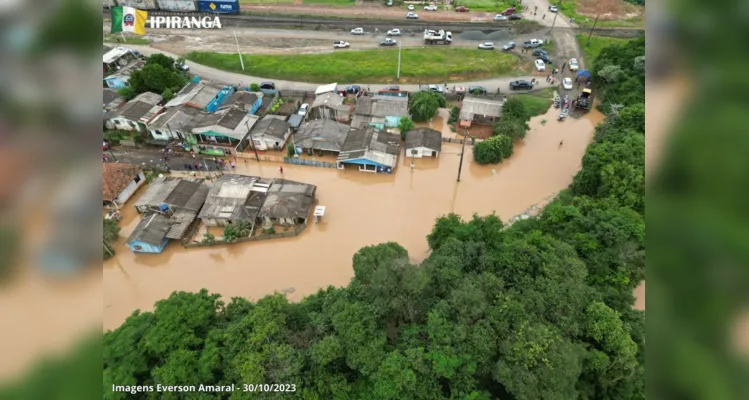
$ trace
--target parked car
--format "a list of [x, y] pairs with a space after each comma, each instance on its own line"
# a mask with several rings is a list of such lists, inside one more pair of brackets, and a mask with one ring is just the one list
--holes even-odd
[[408, 5], [408, 7], [407, 7], [409, 11], [413, 11], [414, 10], [414, 6], [412, 5]]
[[110, 144], [108, 142], [104, 141], [103, 143], [103, 147], [102, 149], [103, 151], [107, 151], [110, 147]]
[[545, 66], [546, 64], [543, 60], [539, 59], [538, 59], [534, 61], [537, 72], [538, 71], [545, 71]]
[[532, 54], [534, 56], [538, 56], [543, 55], [548, 56], [548, 54], [546, 50], [542, 49], [535, 49]]
[[507, 16], [513, 15], [516, 11], [516, 9], [511, 7], [512, 8], [508, 8], [501, 12], [503, 13], [500, 14]]
[[543, 40], [537, 39], [531, 39], [529, 40], [524, 42], [523, 44], [524, 48], [534, 48], [539, 47], [543, 45]]
[[426, 11], [438, 11], [438, 7], [435, 5], [428, 5], [424, 7], [425, 12]]
[[508, 42], [507, 44], [502, 47], [502, 48], [504, 51], [508, 51], [516, 47], [516, 44], [513, 42]]
[[455, 86], [454, 91], [457, 94], [465, 94], [466, 92], [466, 88], [461, 86]]
[[468, 8], [464, 6], [457, 6], [455, 9], [456, 12], [469, 12], [469, 8]]
[[397, 42], [395, 39], [389, 38], [385, 38], [380, 44], [380, 46], [393, 46], [397, 44]]
[[260, 89], [267, 90], [276, 90], [275, 83], [271, 81], [265, 81], [267, 82], [263, 82], [259, 85]]
[[486, 42], [478, 45], [479, 50], [480, 49], [489, 50], [493, 50], [495, 47], [495, 45], [491, 42]]
[[509, 86], [511, 90], [527, 90], [532, 89], [533, 85], [531, 82], [523, 80], [518, 80], [516, 81], [510, 82]]
[[401, 30], [399, 29], [392, 29], [387, 31], [387, 36], [401, 36], [402, 34]]
[[396, 92], [400, 91], [400, 89], [398, 85], [390, 85], [383, 88], [383, 91], [392, 91]]
[[351, 30], [350, 33], [354, 35], [363, 35], [364, 33], [364, 32], [363, 28], [359, 27], [358, 27]]
[[428, 84], [427, 90], [441, 94], [444, 93], [444, 88], [438, 85], [430, 84], [429, 86]]
[[521, 20], [522, 18], [521, 16], [516, 14], [511, 14], [513, 15], [509, 15], [508, 19], [512, 21], [513, 20]]
[[297, 113], [298, 114], [303, 116], [306, 115], [307, 112], [309, 108], [309, 104], [307, 103], [305, 103], [301, 105]]
[[568, 63], [570, 71], [576, 71], [580, 68], [579, 67], [577, 59], [573, 58], [571, 58]]
[[573, 82], [571, 78], [569, 77], [565, 77], [562, 82], [563, 88], [566, 90], [572, 90], [573, 86]]
[[346, 92], [346, 93], [353, 94], [357, 94], [360, 90], [361, 92], [361, 86], [359, 85], [351, 85], [345, 88]]
[[552, 64], [553, 63], [551, 59], [549, 58], [547, 54], [540, 54], [538, 57], [539, 59], [544, 61], [544, 62], [548, 64]]
[[468, 88], [468, 93], [473, 94], [487, 94], [487, 89], [482, 86], [472, 86]]
[[350, 43], [343, 41], [337, 41], [335, 42], [334, 43], [334, 48], [348, 48], [350, 47]]
[[549, 11], [553, 13], [557, 13], [558, 12], [558, 8], [555, 6], [550, 5], [549, 7]]
[[501, 14], [496, 14], [494, 18], [494, 21], [504, 21], [508, 19], [507, 17]]
[[413, 12], [408, 12], [406, 18], [409, 19], [418, 19], [418, 14]]
[[175, 68], [184, 72], [188, 72], [190, 70], [189, 66], [181, 62], [175, 62], [174, 67], [175, 65]]

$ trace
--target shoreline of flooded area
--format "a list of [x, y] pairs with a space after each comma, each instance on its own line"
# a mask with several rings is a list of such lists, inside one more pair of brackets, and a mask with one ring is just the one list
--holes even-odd
[[568, 186], [581, 166], [582, 158], [596, 126], [605, 117], [597, 111], [562, 122], [555, 121], [559, 110], [551, 108], [547, 114], [532, 118], [526, 140], [515, 145], [515, 154], [501, 164], [482, 166], [473, 161], [472, 147], [467, 144], [460, 183], [456, 182], [461, 146], [454, 143], [444, 143], [438, 159], [415, 159], [413, 171], [408, 160], [401, 154], [396, 172], [392, 175], [249, 160], [237, 164], [236, 173], [280, 179], [279, 165], [283, 165], [283, 178], [317, 185], [317, 205], [326, 206], [326, 213], [321, 223], [311, 222], [299, 236], [238, 244], [186, 249], [177, 242], [170, 243], [162, 254], [134, 254], [123, 243], [140, 219], [132, 206], [135, 197], [124, 208], [116, 257], [104, 263], [104, 329], [115, 329], [136, 309], [152, 310], [155, 302], [167, 297], [174, 291], [197, 291], [203, 288], [221, 295], [226, 300], [236, 296], [257, 299], [277, 291], [286, 293], [290, 300], [296, 301], [329, 285], [345, 286], [353, 276], [352, 257], [362, 247], [392, 241], [405, 246], [414, 264], [422, 261], [428, 254], [426, 238], [438, 216], [454, 212], [467, 219], [474, 213], [487, 214], [496, 212], [505, 222], [536, 204], [544, 203]]

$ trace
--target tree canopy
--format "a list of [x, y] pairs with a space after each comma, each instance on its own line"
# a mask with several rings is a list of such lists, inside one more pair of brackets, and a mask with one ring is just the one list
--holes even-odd
[[495, 164], [500, 162], [513, 154], [514, 148], [512, 138], [504, 135], [496, 135], [475, 144], [473, 149], [474, 159], [480, 164]]
[[512, 96], [508, 98], [504, 103], [502, 107], [502, 116], [494, 123], [493, 132], [494, 135], [503, 135], [515, 139], [523, 139], [530, 128], [529, 123], [531, 115], [521, 100], [517, 97]]
[[409, 102], [409, 110], [412, 116], [413, 121], [420, 122], [428, 121], [430, 119], [437, 113], [438, 108], [446, 106], [446, 100], [443, 95], [429, 91], [421, 91], [412, 95]]
[[133, 91], [130, 95], [135, 95], [145, 92], [150, 92], [172, 96], [187, 84], [187, 78], [184, 73], [178, 70], [174, 67], [174, 59], [159, 53], [156, 53], [148, 58], [143, 68], [132, 73], [129, 80], [129, 84]]

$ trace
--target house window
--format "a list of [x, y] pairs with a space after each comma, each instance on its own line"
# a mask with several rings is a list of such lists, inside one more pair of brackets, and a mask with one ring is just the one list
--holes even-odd
[[161, 136], [163, 135], [161, 131], [157, 130], [155, 132], [157, 136]]
[[138, 245], [135, 245], [133, 246], [134, 250], [139, 251], [143, 250], [142, 246]]
[[128, 124], [134, 129], [138, 129], [138, 125], [135, 123], [131, 121], [128, 121]]
[[134, 179], [135, 183], [141, 182], [139, 181], [141, 180], [140, 175], [137, 175]]

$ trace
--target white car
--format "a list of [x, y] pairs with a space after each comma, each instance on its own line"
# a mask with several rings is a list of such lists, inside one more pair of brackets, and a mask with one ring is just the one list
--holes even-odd
[[573, 83], [571, 78], [567, 77], [566, 76], [563, 80], [562, 84], [564, 89], [567, 90], [572, 90], [573, 86]]
[[438, 11], [438, 7], [435, 5], [428, 5], [424, 7], [425, 12], [426, 11]]
[[409, 11], [413, 11], [414, 10], [414, 6], [412, 5], [408, 5], [408, 9]]
[[549, 9], [549, 11], [553, 13], [557, 13], [558, 12], [558, 8], [555, 6], [550, 6]]
[[387, 31], [387, 36], [401, 36], [402, 34], [401, 30], [399, 29], [392, 29]]
[[545, 65], [546, 65], [544, 61], [540, 59], [536, 59], [538, 60], [535, 60], [535, 66], [538, 72], [539, 71], [545, 71]]
[[353, 29], [349, 32], [353, 35], [363, 35], [364, 33], [364, 32], [363, 28], [359, 27]]
[[495, 48], [495, 45], [491, 42], [487, 42], [479, 44], [478, 48], [480, 49], [491, 50]]
[[338, 41], [334, 42], [334, 48], [348, 48], [350, 47], [350, 43], [349, 42], [341, 41]]
[[406, 17], [408, 18], [406, 19], [418, 19], [418, 14], [413, 12], [408, 12]]
[[307, 112], [309, 108], [309, 104], [305, 103], [301, 105], [301, 106], [299, 109], [297, 114], [302, 116], [306, 115]]
[[507, 16], [500, 14], [498, 14], [494, 16], [494, 21], [504, 21], [508, 19]]
[[572, 71], [577, 71], [579, 67], [577, 59], [573, 58], [572, 57], [569, 61], [569, 70]]

